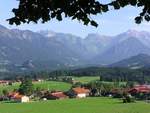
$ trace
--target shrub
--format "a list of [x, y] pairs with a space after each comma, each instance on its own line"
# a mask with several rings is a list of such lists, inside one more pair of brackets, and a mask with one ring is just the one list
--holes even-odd
[[135, 100], [131, 95], [127, 95], [123, 97], [123, 103], [130, 103], [135, 102]]

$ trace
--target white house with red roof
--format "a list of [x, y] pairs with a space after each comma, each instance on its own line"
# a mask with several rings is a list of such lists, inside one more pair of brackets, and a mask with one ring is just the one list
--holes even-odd
[[90, 92], [90, 90], [85, 88], [77, 87], [72, 89], [71, 89], [69, 93], [72, 97], [80, 98], [84, 98], [88, 96]]
[[30, 101], [29, 97], [24, 95], [20, 95], [18, 92], [14, 92], [10, 94], [9, 93], [9, 97], [10, 97], [12, 101], [17, 102], [25, 103]]

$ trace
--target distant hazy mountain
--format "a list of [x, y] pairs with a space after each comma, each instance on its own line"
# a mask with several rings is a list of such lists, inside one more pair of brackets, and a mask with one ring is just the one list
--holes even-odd
[[95, 63], [105, 64], [106, 65], [117, 62], [126, 58], [130, 58], [129, 57], [137, 55], [141, 53], [150, 54], [150, 45], [148, 45], [148, 43], [150, 44], [150, 33], [145, 32], [146, 34], [143, 34], [144, 32], [133, 31], [129, 30], [131, 31], [128, 31], [119, 35], [115, 36], [111, 42], [111, 43], [108, 48], [109, 49], [107, 49], [102, 53], [101, 53], [94, 58], [95, 59]]
[[[107, 47], [110, 43], [112, 39], [110, 38], [112, 37], [97, 35], [99, 34], [90, 34], [86, 37], [83, 39], [80, 37], [75, 36], [71, 34], [57, 33], [54, 34], [53, 32], [49, 31], [43, 31], [39, 33], [47, 37], [49, 37], [51, 41], [56, 41], [62, 44], [73, 51], [81, 56], [82, 58], [88, 60], [86, 59], [91, 59], [98, 54], [103, 52]], [[51, 34], [52, 32], [52, 36]]]
[[130, 57], [130, 58], [122, 60], [116, 63], [109, 65], [112, 67], [125, 67], [134, 69], [146, 67], [150, 67], [150, 56], [146, 54], [138, 54], [140, 55]]
[[107, 36], [96, 34], [89, 34], [84, 38], [78, 37], [71, 34], [57, 33], [48, 30], [44, 31], [34, 32], [27, 30], [9, 29], [4, 27], [0, 25], [0, 72], [7, 72], [17, 70], [36, 70], [49, 69], [51, 70], [63, 68], [77, 67], [95, 66], [108, 65], [119, 61], [142, 53], [146, 54], [150, 54], [150, 33], [144, 31], [140, 32], [134, 30], [130, 30], [116, 36]]
[[87, 51], [87, 55], [91, 57], [88, 58], [92, 58], [99, 54], [103, 53], [106, 49], [107, 50], [111, 43], [113, 39], [113, 37], [100, 35], [98, 34], [89, 34], [84, 40], [84, 45]]
[[[23, 30], [13, 29], [11, 30], [6, 28], [2, 26], [0, 26], [0, 65], [1, 69], [0, 71], [8, 71], [11, 69], [6, 67], [14, 66], [21, 69], [22, 70], [39, 69], [54, 69], [72, 67], [81, 66], [89, 64], [87, 61], [100, 52], [102, 43], [98, 44], [97, 41], [94, 36], [84, 39], [81, 38], [70, 34], [57, 33], [50, 31], [44, 31], [34, 32], [27, 30]], [[101, 37], [101, 36], [99, 36], [99, 41], [100, 43]], [[95, 41], [95, 42], [90, 41], [91, 39]], [[33, 62], [28, 62], [31, 61]]]
[[[51, 38], [45, 37], [45, 36], [38, 33], [33, 32], [25, 30], [26, 31], [16, 30], [17, 29], [10, 30], [6, 28], [0, 27], [0, 61], [3, 68], [4, 64], [7, 65], [14, 64], [18, 66], [22, 65], [25, 62], [30, 60], [35, 61], [55, 61], [56, 66], [52, 68], [58, 68], [56, 67], [62, 64], [68, 66], [74, 66], [82, 64], [84, 61], [84, 59], [82, 59], [81, 55], [79, 55], [77, 50], [73, 50], [70, 43], [74, 43], [69, 40], [71, 40], [70, 36], [66, 35], [58, 36]], [[47, 66], [51, 67], [54, 65], [51, 62], [46, 62], [50, 64]], [[73, 38], [71, 39], [77, 39], [75, 38], [77, 37]], [[77, 49], [81, 50], [80, 48]], [[50, 66], [51, 64], [53, 65], [51, 66]]]
[[46, 37], [50, 37], [48, 38], [55, 36], [57, 34], [55, 32], [47, 30], [42, 30], [38, 32], [40, 34]]
[[130, 38], [129, 38], [116, 45], [115, 45], [108, 49], [98, 56], [95, 57], [97, 63], [106, 64], [108, 64], [120, 61], [120, 60], [131, 57], [132, 56], [133, 56], [137, 55], [141, 53], [145, 53], [149, 54], [150, 53], [150, 49], [137, 39], [132, 37]]

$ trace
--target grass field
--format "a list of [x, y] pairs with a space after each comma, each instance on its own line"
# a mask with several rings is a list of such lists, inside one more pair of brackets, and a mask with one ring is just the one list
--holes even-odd
[[[50, 81], [45, 81], [43, 82], [34, 83], [34, 87], [37, 88], [35, 87], [39, 87], [43, 89], [56, 90], [68, 91], [66, 90], [70, 89], [71, 85], [72, 84], [62, 82]], [[83, 83], [88, 83], [92, 81], [99, 80], [99, 79], [98, 75], [96, 78], [96, 76], [92, 77], [87, 76], [83, 77], [72, 77], [77, 81]], [[18, 89], [18, 88], [20, 84], [18, 83], [13, 84], [12, 86], [4, 85], [5, 86], [1, 85], [0, 86], [0, 95], [2, 94], [2, 90], [7, 89], [8, 91], [12, 91], [14, 89]], [[113, 82], [105, 82], [104, 80], [104, 83], [113, 84]], [[120, 84], [124, 84], [126, 83], [122, 83]]]
[[72, 77], [77, 81], [78, 81], [82, 83], [87, 83], [92, 81], [99, 80], [99, 77], [97, 76], [92, 77], [86, 76], [84, 77]]
[[[87, 83], [98, 80], [101, 78], [99, 76], [95, 76], [91, 77], [89, 76], [86, 76], [82, 77], [72, 77], [77, 81], [83, 83]], [[109, 84], [114, 84], [114, 82], [101, 81], [104, 83]], [[119, 82], [119, 85], [126, 85], [126, 82]]]
[[0, 113], [150, 113], [150, 104], [143, 102], [139, 102], [127, 104], [123, 104], [120, 100], [104, 98], [88, 98], [84, 99], [79, 99], [61, 100], [55, 100], [39, 102], [24, 103], [0, 103]]
[[[70, 89], [71, 85], [72, 84], [62, 82], [50, 81], [45, 81], [43, 82], [34, 83], [34, 87], [37, 88], [35, 87], [39, 87], [43, 89], [56, 90], [68, 91], [66, 90]], [[87, 83], [91, 81], [97, 80], [100, 78], [98, 77], [74, 77], [75, 80], [80, 82], [83, 83]], [[11, 91], [15, 89], [19, 89], [18, 88], [20, 84], [18, 83], [13, 84], [12, 86], [4, 85], [5, 86], [1, 85], [0, 86], [0, 94], [2, 94], [2, 92], [4, 89], [8, 89], [6, 90]]]
[[49, 81], [43, 81], [45, 82], [39, 82], [34, 84], [36, 88], [37, 87], [38, 87], [51, 90], [59, 90], [66, 91], [71, 88], [71, 84], [63, 82]]
[[[62, 82], [50, 81], [46, 81], [42, 82], [34, 83], [34, 87], [37, 88], [35, 87], [39, 87], [43, 89], [56, 90], [68, 91], [66, 90], [70, 89], [71, 85], [71, 84], [66, 83]], [[20, 84], [18, 83], [13, 84], [12, 86], [4, 85], [6, 86], [0, 85], [0, 94], [1, 94], [3, 89], [8, 89], [6, 90], [10, 91], [14, 89], [17, 89], [18, 88]]]

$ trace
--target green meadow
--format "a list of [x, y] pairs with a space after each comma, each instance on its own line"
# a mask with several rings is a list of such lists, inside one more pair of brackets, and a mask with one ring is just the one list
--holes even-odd
[[99, 80], [101, 78], [98, 76], [91, 77], [89, 76], [86, 76], [82, 77], [73, 77], [74, 79], [75, 80], [82, 83], [88, 83], [92, 81]]
[[133, 103], [123, 104], [121, 100], [106, 98], [94, 97], [92, 98], [80, 99], [76, 99], [58, 100], [54, 100], [37, 102], [23, 103], [0, 103], [0, 113], [150, 113], [150, 104], [143, 102], [139, 102]]
[[[93, 97], [90, 98], [80, 99], [71, 99], [59, 100], [39, 101], [27, 103], [22, 103], [0, 102], [0, 113], [150, 113], [150, 104], [140, 101], [133, 103], [124, 104], [123, 105], [122, 100], [109, 98]], [[62, 82], [50, 81], [42, 81], [44, 82], [40, 82], [34, 83], [34, 88], [39, 87], [43, 89], [54, 90], [59, 90], [66, 91], [71, 88], [71, 84]], [[74, 79], [83, 83], [87, 83], [91, 81], [97, 80], [100, 78], [96, 77], [75, 77]], [[6, 86], [0, 85], [0, 93], [2, 93], [2, 89], [6, 89], [10, 91], [18, 88], [20, 84], [18, 83], [16, 83], [11, 86]]]
[[[72, 85], [68, 83], [64, 82], [50, 81], [44, 81], [40, 82], [32, 83], [34, 84], [34, 88], [37, 88], [38, 87], [42, 89], [51, 90], [57, 90], [66, 91], [70, 89]], [[73, 77], [75, 81], [76, 81], [80, 82], [84, 84], [94, 81], [99, 80], [99, 77], [97, 76], [93, 77], [87, 76], [83, 76], [85, 77]], [[6, 89], [9, 91], [11, 91], [15, 89], [18, 89], [20, 84], [21, 83], [15, 83], [11, 86], [7, 85], [0, 85], [0, 95], [1, 95], [3, 90]], [[104, 83], [113, 84], [113, 82], [107, 82], [103, 81]], [[120, 84], [125, 84], [124, 82], [120, 82]]]
[[[63, 82], [51, 81], [44, 81], [35, 83], [34, 84], [35, 89], [37, 87], [38, 87], [42, 89], [55, 90], [59, 90], [66, 91], [70, 89], [71, 88], [71, 84]], [[90, 77], [86, 76], [88, 77], [72, 77], [77, 81], [78, 81], [82, 83], [87, 83], [92, 81], [99, 80], [99, 77]], [[15, 89], [19, 89], [18, 88], [20, 84], [19, 83], [15, 83], [11, 86], [7, 85], [0, 85], [0, 94], [2, 94], [2, 92], [4, 89], [8, 89], [6, 90], [11, 91]]]
[[[34, 86], [35, 88], [38, 87], [42, 89], [54, 90], [58, 90], [67, 91], [69, 88], [70, 90], [71, 84], [62, 82], [50, 81], [42, 81], [44, 82], [40, 82], [34, 83]], [[6, 90], [11, 91], [15, 89], [19, 89], [18, 88], [20, 84], [18, 83], [13, 84], [12, 86], [6, 85], [0, 85], [0, 94], [2, 94], [2, 92], [4, 89], [8, 89]]]
[[51, 81], [42, 81], [44, 82], [40, 82], [34, 83], [34, 87], [39, 87], [43, 89], [53, 90], [57, 90], [66, 91], [70, 89], [72, 85], [68, 83], [63, 82]]

